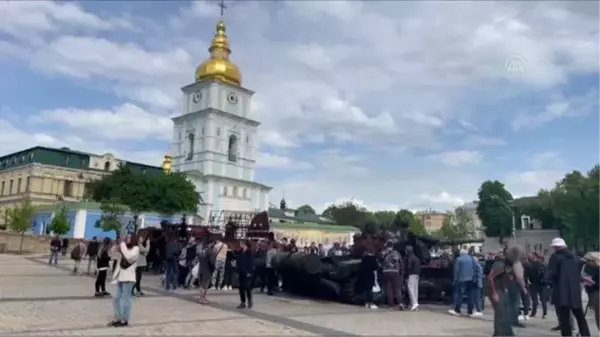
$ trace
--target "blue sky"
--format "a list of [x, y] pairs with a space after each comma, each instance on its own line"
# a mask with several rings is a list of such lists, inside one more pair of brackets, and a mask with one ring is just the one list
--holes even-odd
[[[384, 2], [337, 1], [249, 2], [230, 2], [226, 17], [234, 62], [241, 68], [244, 86], [256, 92], [253, 101], [253, 117], [259, 120], [260, 156], [257, 165], [257, 179], [274, 187], [270, 201], [276, 204], [284, 193], [292, 207], [308, 203], [321, 210], [326, 203], [351, 197], [363, 201], [370, 209], [450, 209], [474, 198], [482, 180], [501, 179], [515, 196], [529, 195], [546, 188], [572, 169], [586, 170], [598, 162], [599, 149], [598, 78], [598, 4], [593, 2]], [[180, 87], [193, 82], [194, 68], [206, 58], [208, 45], [219, 17], [216, 2], [26, 2], [0, 2], [0, 82], [0, 152], [7, 153], [33, 145], [62, 146], [99, 153], [110, 152], [124, 159], [158, 165], [169, 150], [172, 124], [169, 117], [179, 113]], [[524, 60], [522, 72], [506, 71], [507, 58]]]

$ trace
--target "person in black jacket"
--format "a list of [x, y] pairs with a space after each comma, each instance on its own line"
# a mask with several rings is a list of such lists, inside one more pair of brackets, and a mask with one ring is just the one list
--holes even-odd
[[533, 253], [528, 255], [529, 263], [524, 265], [526, 278], [529, 282], [529, 287], [528, 291], [532, 301], [532, 309], [530, 317], [534, 317], [536, 316], [539, 303], [541, 303], [543, 314], [542, 318], [546, 318], [547, 314], [547, 290], [546, 292], [547, 287], [544, 283], [545, 266], [535, 253]]
[[251, 243], [247, 240], [245, 240], [240, 243], [240, 251], [235, 256], [235, 266], [237, 270], [238, 276], [240, 303], [237, 309], [252, 308], [253, 306], [251, 281], [253, 277], [252, 276], [254, 269], [254, 258], [250, 248], [251, 248]]
[[579, 332], [581, 336], [590, 336], [590, 332], [585, 317], [582, 304], [581, 271], [579, 267], [579, 259], [574, 256], [567, 248], [565, 241], [561, 238], [554, 238], [551, 245], [555, 251], [552, 255], [549, 261], [545, 277], [547, 282], [552, 285], [552, 304], [555, 306], [558, 317], [561, 336], [572, 336], [572, 326], [570, 316], [572, 312], [579, 328]]
[[373, 254], [374, 248], [369, 246], [365, 251], [360, 263], [356, 283], [357, 293], [364, 295], [365, 303], [365, 308], [375, 309], [379, 308], [374, 303], [373, 290], [376, 280], [376, 274], [379, 267], [377, 257]]
[[99, 297], [111, 295], [106, 290], [105, 284], [107, 276], [107, 272], [109, 267], [111, 258], [109, 253], [111, 246], [111, 242], [110, 238], [104, 238], [102, 246], [99, 251], [98, 256], [96, 260], [96, 264], [97, 273], [95, 283], [95, 296]]
[[93, 274], [96, 275], [97, 274], [96, 265], [96, 260], [98, 255], [100, 243], [95, 235], [92, 240], [89, 242], [86, 250], [86, 254], [88, 258], [87, 272], [88, 276], [92, 274], [92, 267], [93, 269]]

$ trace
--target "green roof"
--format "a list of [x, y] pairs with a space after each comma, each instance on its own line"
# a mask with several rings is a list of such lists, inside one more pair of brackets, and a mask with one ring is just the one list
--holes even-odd
[[[0, 157], [0, 171], [28, 165], [36, 163], [67, 168], [94, 171], [104, 171], [100, 169], [94, 169], [89, 167], [90, 157], [99, 155], [68, 149], [70, 148], [54, 148], [38, 146], [16, 152]], [[160, 167], [125, 161], [124, 162], [135, 170], [144, 170], [163, 172]]]
[[274, 229], [279, 229], [283, 230], [288, 229], [292, 229], [319, 230], [323, 231], [346, 232], [348, 233], [353, 232], [360, 232], [357, 228], [350, 226], [343, 226], [327, 224], [323, 224], [307, 222], [271, 222], [270, 227]]
[[[75, 210], [100, 210], [100, 203], [91, 201], [92, 202], [75, 202], [69, 203], [69, 202], [50, 205], [45, 205], [37, 206], [36, 209], [38, 211], [55, 211], [58, 207], [62, 206], [66, 207], [68, 211]], [[122, 206], [126, 208], [126, 206]]]

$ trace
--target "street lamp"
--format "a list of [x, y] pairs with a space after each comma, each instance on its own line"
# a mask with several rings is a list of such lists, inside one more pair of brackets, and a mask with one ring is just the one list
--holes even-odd
[[512, 236], [513, 244], [516, 245], [516, 215], [514, 211], [510, 205], [498, 196], [496, 195], [491, 195], [491, 199], [498, 201], [499, 203], [511, 212], [512, 222]]

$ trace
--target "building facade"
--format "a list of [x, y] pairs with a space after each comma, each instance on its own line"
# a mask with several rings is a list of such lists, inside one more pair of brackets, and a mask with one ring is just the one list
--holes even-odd
[[224, 21], [217, 23], [215, 36], [209, 49], [210, 58], [196, 68], [196, 81], [182, 88], [183, 95], [181, 109], [183, 114], [173, 118], [174, 126], [172, 142], [173, 171], [185, 173], [201, 194], [205, 205], [199, 205], [199, 216], [209, 222], [219, 211], [264, 211], [269, 207], [268, 196], [271, 187], [255, 182], [255, 166], [257, 158], [257, 130], [260, 123], [249, 117], [253, 92], [241, 86], [240, 70], [229, 60], [230, 49]]
[[139, 171], [144, 172], [160, 171], [161, 168], [147, 165], [129, 162], [116, 158], [111, 154], [98, 155], [72, 150], [68, 148], [53, 148], [37, 146], [0, 157], [0, 228], [6, 227], [8, 220], [8, 209], [29, 200], [34, 205], [41, 205], [54, 204], [58, 202], [74, 202], [83, 200], [89, 192], [91, 182], [118, 168], [122, 164], [126, 164]]
[[444, 221], [446, 217], [446, 213], [439, 212], [433, 211], [423, 211], [415, 213], [415, 214], [420, 220], [426, 231], [430, 233], [440, 230], [442, 228]]
[[[64, 235], [65, 237], [82, 238], [88, 240], [94, 237], [100, 238], [107, 237], [114, 239], [116, 236], [116, 231], [106, 232], [95, 225], [102, 218], [102, 211], [100, 208], [100, 203], [92, 202], [76, 202], [74, 203], [65, 203], [67, 214], [67, 221], [70, 226], [69, 232]], [[34, 216], [31, 234], [40, 235], [46, 235], [51, 234], [49, 230], [49, 225], [58, 208], [53, 205], [42, 205], [37, 208], [37, 212]], [[138, 228], [155, 227], [160, 227], [160, 223], [164, 220], [173, 223], [178, 223], [183, 215], [175, 215], [170, 217], [166, 217], [156, 213], [148, 212], [139, 214], [137, 221], [138, 223]], [[120, 220], [124, 231], [133, 231], [134, 214], [129, 212], [125, 212]]]

